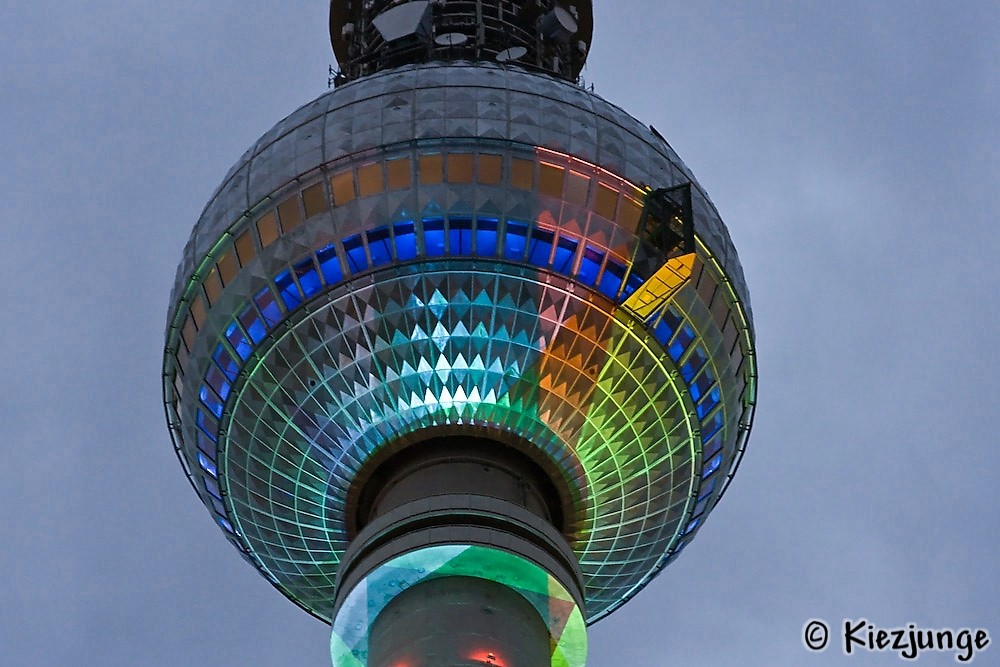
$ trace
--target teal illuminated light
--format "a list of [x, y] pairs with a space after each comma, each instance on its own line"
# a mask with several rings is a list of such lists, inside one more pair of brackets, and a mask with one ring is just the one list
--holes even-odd
[[460, 576], [480, 578], [505, 585], [520, 594], [534, 607], [549, 629], [552, 645], [550, 667], [584, 667], [587, 650], [586, 627], [583, 615], [572, 596], [558, 580], [534, 563], [509, 552], [476, 545], [447, 544], [418, 549], [389, 560], [367, 575], [352, 589], [338, 612], [331, 637], [331, 654], [334, 667], [365, 667], [367, 663], [369, 630], [378, 615], [395, 597], [407, 589], [434, 578]]

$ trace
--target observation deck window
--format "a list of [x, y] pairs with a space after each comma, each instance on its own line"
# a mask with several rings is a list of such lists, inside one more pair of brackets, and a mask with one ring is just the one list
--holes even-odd
[[306, 220], [327, 211], [329, 207], [329, 201], [325, 189], [324, 184], [320, 182], [306, 188], [302, 191], [303, 206]]
[[378, 266], [392, 262], [393, 256], [390, 240], [389, 228], [386, 226], [382, 226], [366, 233], [372, 266]]
[[393, 224], [393, 231], [395, 242], [397, 257], [399, 260], [404, 261], [415, 259], [417, 254], [417, 247], [415, 231], [415, 226], [413, 222], [401, 222]]
[[334, 245], [330, 244], [317, 252], [317, 257], [322, 272], [323, 278], [327, 285], [332, 285], [341, 281], [343, 276], [338, 256]]
[[256, 224], [258, 235], [262, 248], [266, 248], [278, 238], [279, 234], [278, 223], [274, 213], [270, 212], [260, 218]]
[[424, 239], [424, 254], [429, 257], [444, 256], [446, 253], [444, 222], [443, 218], [425, 218], [423, 221]]
[[277, 209], [279, 218], [283, 232], [287, 233], [296, 228], [302, 222], [302, 215], [299, 207], [298, 192], [296, 194], [286, 199], [278, 205]]

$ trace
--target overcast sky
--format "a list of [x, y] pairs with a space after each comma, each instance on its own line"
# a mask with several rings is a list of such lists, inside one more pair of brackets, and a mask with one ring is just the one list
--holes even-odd
[[[589, 666], [902, 664], [894, 654], [841, 656], [838, 638], [824, 654], [808, 654], [799, 637], [806, 619], [869, 619], [879, 627], [984, 627], [1000, 642], [998, 373], [1000, 216], [1000, 2], [875, 2], [597, 0], [595, 40], [585, 77], [598, 93], [659, 130], [697, 174], [730, 227], [752, 292], [761, 374], [758, 413], [746, 458], [729, 493], [684, 555], [631, 603], [591, 629]], [[325, 91], [329, 53], [326, 0], [236, 0], [92, 3], [41, 0], [7, 3], [0, 15], [0, 178], [3, 323], [0, 327], [0, 528], [0, 664], [13, 666], [328, 666], [328, 628], [294, 607], [237, 556], [191, 491], [171, 450], [161, 405], [159, 374], [167, 302], [181, 250], [205, 202], [233, 162], [257, 137], [294, 109]], [[1000, 646], [993, 645], [973, 664], [1000, 665]], [[950, 656], [928, 655], [919, 664], [954, 664]]]

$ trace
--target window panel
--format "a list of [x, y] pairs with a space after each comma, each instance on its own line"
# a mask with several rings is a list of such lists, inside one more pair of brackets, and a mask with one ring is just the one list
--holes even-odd
[[189, 315], [186, 319], [181, 331], [183, 343], [187, 350], [190, 351], [193, 345], [197, 334], [197, 330], [194, 324], [193, 318]]
[[535, 165], [534, 161], [517, 158], [511, 158], [511, 165], [510, 184], [515, 188], [523, 190], [532, 190], [534, 186], [534, 169]]
[[207, 455], [199, 450], [197, 456], [200, 467], [206, 472], [214, 477], [218, 476], [216, 463]]
[[260, 218], [256, 224], [261, 245], [261, 247], [265, 248], [278, 238], [279, 234], [278, 224], [274, 212], [269, 212]]
[[253, 259], [256, 253], [256, 249], [252, 232], [248, 229], [243, 232], [235, 241], [235, 246], [236, 252], [240, 265], [244, 267]]
[[590, 245], [586, 246], [577, 276], [578, 281], [591, 286], [595, 284], [601, 265], [604, 260], [605, 254]]
[[239, 365], [233, 358], [224, 345], [220, 343], [217, 346], [213, 354], [213, 359], [230, 382], [235, 381], [239, 371]]
[[504, 256], [509, 259], [516, 260], [523, 260], [527, 242], [527, 225], [522, 223], [508, 221], [506, 225], [506, 230], [504, 242]]
[[248, 305], [239, 315], [240, 322], [250, 337], [254, 344], [259, 344], [265, 337], [267, 331], [263, 322], [256, 310], [252, 305]]
[[715, 382], [714, 374], [710, 368], [705, 368], [704, 372], [700, 375], [690, 387], [693, 398], [697, 402], [708, 390]]
[[641, 203], [627, 196], [622, 196], [616, 221], [621, 226], [633, 233], [637, 230], [643, 207]]
[[365, 271], [368, 267], [368, 262], [364, 247], [360, 235], [355, 235], [343, 240], [343, 246], [350, 271], [354, 273]]
[[437, 218], [433, 219], [423, 219], [423, 225], [424, 233], [423, 237], [424, 243], [424, 254], [427, 256], [443, 256], [446, 252], [444, 225], [443, 219]]
[[366, 197], [381, 193], [384, 189], [384, 182], [381, 162], [374, 163], [362, 166], [357, 169], [358, 188], [360, 197]]
[[722, 448], [722, 437], [715, 437], [704, 446], [703, 459], [708, 460], [715, 456]]
[[637, 273], [633, 267], [628, 276], [623, 293], [623, 298], [626, 298], [636, 291], [646, 281]]
[[598, 287], [599, 291], [613, 300], [617, 298], [618, 292], [620, 291], [625, 272], [625, 266], [619, 262], [609, 258], [605, 269], [601, 277]]
[[333, 199], [335, 206], [340, 206], [354, 200], [355, 196], [353, 170], [348, 168], [331, 176], [330, 181]]
[[268, 287], [265, 287], [254, 296], [254, 300], [269, 330], [281, 321], [281, 313], [273, 294]]
[[501, 155], [484, 154], [478, 156], [478, 182], [484, 184], [492, 185], [499, 184], [502, 180], [502, 169], [503, 159]]
[[210, 365], [205, 377], [205, 380], [212, 389], [225, 401], [228, 397], [231, 386], [227, 379], [219, 368], [214, 365]]
[[372, 266], [377, 266], [391, 262], [393, 258], [388, 227], [383, 226], [366, 233], [371, 258]]
[[690, 383], [707, 361], [707, 355], [702, 346], [698, 345], [681, 368], [681, 373], [686, 383]]
[[573, 259], [575, 255], [578, 245], [578, 241], [569, 237], [561, 236], [557, 244], [553, 261], [553, 269], [560, 273], [568, 275], [572, 268]]
[[596, 214], [609, 220], [614, 220], [616, 215], [619, 191], [603, 183], [598, 183], [593, 210]]
[[334, 285], [340, 282], [343, 278], [342, 271], [335, 247], [332, 243], [317, 252], [317, 257], [324, 280], [327, 285]]
[[223, 411], [223, 405], [221, 401], [207, 385], [202, 385], [199, 392], [200, 401], [205, 408], [218, 419], [221, 418]]
[[669, 324], [665, 319], [661, 319], [654, 328], [653, 333], [655, 338], [664, 346], [668, 345], [676, 330], [671, 328]]
[[390, 160], [386, 163], [386, 167], [388, 179], [388, 189], [393, 190], [407, 188], [411, 186], [411, 170], [409, 157], [404, 157]]
[[221, 501], [222, 499], [221, 493], [216, 483], [210, 478], [203, 478], [205, 487], [209, 494], [215, 498]]
[[225, 331], [226, 338], [242, 360], [246, 360], [252, 352], [253, 347], [249, 339], [235, 320], [228, 325]]
[[440, 184], [443, 179], [443, 156], [440, 154], [431, 154], [427, 155], [421, 155], [419, 159], [419, 165], [420, 183], [425, 185]]
[[[207, 433], [200, 429], [197, 435], [197, 445], [200, 450], [207, 452], [217, 452], [217, 447], [216, 445], [217, 439], [214, 433]], [[212, 458], [217, 460], [217, 458], [213, 453]]]
[[703, 441], [711, 438], [718, 432], [719, 432], [724, 424], [722, 410], [719, 410], [703, 424]]
[[718, 405], [721, 399], [721, 393], [718, 387], [715, 387], [705, 395], [705, 396], [697, 406], [697, 411], [699, 419], [703, 419], [714, 407]]
[[291, 311], [298, 307], [302, 302], [302, 297], [290, 271], [286, 270], [274, 278], [275, 286], [285, 305], [287, 311]]
[[674, 361], [678, 361], [682, 357], [684, 352], [694, 339], [695, 335], [693, 330], [689, 324], [685, 324], [679, 328], [673, 342], [668, 349], [669, 352]]
[[234, 248], [230, 248], [230, 250], [223, 254], [217, 264], [220, 277], [224, 286], [228, 286], [237, 273], [239, 268], [236, 260]]
[[206, 308], [203, 295], [197, 292], [192, 300], [190, 308], [190, 315], [195, 324], [196, 328], [200, 330], [204, 322], [206, 314]]
[[393, 225], [393, 231], [395, 239], [396, 253], [396, 257], [401, 261], [405, 261], [415, 259], [417, 252], [416, 239], [414, 222], [401, 222]]
[[324, 184], [321, 182], [305, 188], [302, 192], [303, 205], [307, 219], [320, 214], [328, 210], [328, 200]]
[[279, 218], [283, 232], [287, 233], [294, 229], [301, 223], [302, 219], [298, 198], [298, 192], [279, 204], [277, 208]]
[[543, 228], [535, 228], [532, 232], [529, 246], [528, 257], [529, 263], [538, 266], [548, 266], [553, 244], [554, 236], [554, 232]]
[[565, 178], [565, 171], [563, 167], [542, 162], [539, 167], [539, 193], [546, 195], [561, 198], [563, 194], [563, 189]]
[[208, 305], [211, 306], [216, 302], [221, 294], [223, 288], [218, 273], [217, 269], [213, 266], [205, 280], [203, 285], [206, 298]]
[[318, 273], [311, 257], [307, 257], [297, 263], [293, 266], [294, 272], [306, 300], [319, 292], [322, 286]]
[[472, 221], [468, 218], [451, 218], [449, 221], [449, 252], [453, 255], [457, 255], [468, 256], [472, 254]]
[[590, 177], [584, 174], [570, 170], [568, 175], [566, 184], [565, 201], [576, 206], [585, 206], [588, 199], [590, 184]]
[[721, 465], [722, 459], [722, 454], [720, 453], [710, 460], [703, 470], [702, 477], [703, 479], [709, 477], [718, 470]]
[[469, 183], [473, 182], [474, 154], [449, 154], [447, 157], [447, 178], [449, 183]]
[[711, 304], [716, 290], [716, 284], [711, 278], [707, 270], [703, 270], [698, 284], [697, 291], [703, 302], [707, 305]]
[[480, 256], [494, 257], [496, 254], [498, 221], [495, 219], [489, 219], [479, 218], [476, 224], [476, 254]]

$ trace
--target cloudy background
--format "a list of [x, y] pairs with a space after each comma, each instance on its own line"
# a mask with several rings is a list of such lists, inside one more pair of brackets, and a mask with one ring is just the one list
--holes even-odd
[[[760, 401], [748, 454], [725, 500], [686, 553], [634, 601], [592, 629], [589, 667], [685, 665], [900, 665], [893, 655], [807, 654], [799, 638], [806, 619], [869, 618], [879, 626], [987, 627], [1000, 643], [998, 476], [1000, 225], [1000, 4], [984, 1], [692, 2], [600, 0], [587, 80], [603, 96], [657, 127], [699, 176], [730, 226], [751, 286], [759, 349]], [[282, 598], [229, 547], [190, 489], [172, 452], [160, 402], [159, 372], [167, 300], [182, 247], [208, 196], [242, 151], [285, 114], [325, 91], [328, 50], [325, 0], [236, 0], [93, 3], [43, 1], [7, 3], [0, 15], [0, 282], [2, 293], [0, 416], [0, 665], [328, 666], [328, 629]], [[975, 664], [1000, 664], [1000, 646], [992, 646]], [[949, 656], [929, 655], [920, 664], [954, 664]]]

